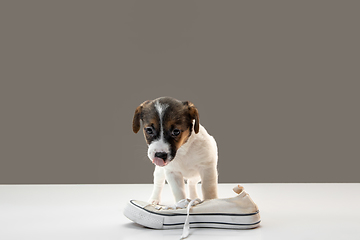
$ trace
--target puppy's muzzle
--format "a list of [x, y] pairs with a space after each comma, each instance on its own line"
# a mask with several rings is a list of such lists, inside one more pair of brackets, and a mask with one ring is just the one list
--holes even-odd
[[167, 159], [168, 155], [166, 152], [156, 152], [155, 155], [155, 157], [162, 159], [165, 161]]
[[154, 155], [154, 159], [152, 159], [152, 162], [156, 165], [162, 167], [166, 166], [169, 163], [168, 158], [168, 154], [165, 152], [156, 152]]

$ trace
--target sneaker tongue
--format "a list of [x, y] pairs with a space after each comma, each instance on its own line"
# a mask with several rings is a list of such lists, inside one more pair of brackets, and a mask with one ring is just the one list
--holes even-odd
[[167, 165], [167, 164], [163, 159], [156, 157], [153, 159], [153, 163], [158, 166], [162, 167]]

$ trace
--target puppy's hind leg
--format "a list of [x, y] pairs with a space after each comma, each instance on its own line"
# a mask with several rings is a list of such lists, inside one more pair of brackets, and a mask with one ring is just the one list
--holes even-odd
[[156, 166], [154, 172], [153, 177], [154, 175], [154, 182], [153, 191], [151, 196], [149, 200], [149, 203], [154, 204], [159, 204], [159, 203], [161, 199], [161, 193], [165, 183], [165, 176], [164, 169], [160, 167]]

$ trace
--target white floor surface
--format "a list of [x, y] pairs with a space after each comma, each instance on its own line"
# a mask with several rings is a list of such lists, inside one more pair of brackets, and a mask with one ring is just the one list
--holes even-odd
[[[152, 184], [120, 184], [118, 185], [0, 185], [0, 240], [56, 240], [60, 239], [73, 240], [77, 239], [92, 240], [98, 239], [105, 240], [179, 239], [183, 229], [165, 230], [154, 230], [142, 227], [130, 221], [122, 213], [122, 209], [130, 199], [148, 200], [152, 189]], [[241, 184], [259, 207], [262, 221], [260, 227], [252, 230], [236, 230], [191, 228], [189, 239], [239, 239], [243, 240], [254, 239], [285, 239], [289, 240], [304, 239], [360, 239], [360, 184]], [[219, 184], [219, 197], [223, 198], [235, 196], [231, 189], [237, 184]], [[172, 196], [168, 185], [166, 185], [163, 194], [163, 203], [173, 204]]]

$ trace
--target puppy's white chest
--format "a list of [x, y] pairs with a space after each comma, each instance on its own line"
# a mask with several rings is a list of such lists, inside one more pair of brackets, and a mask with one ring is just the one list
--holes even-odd
[[195, 159], [191, 159], [191, 157], [187, 158], [180, 158], [176, 159], [172, 162], [166, 167], [165, 166], [165, 171], [176, 172], [180, 172], [185, 179], [191, 178], [195, 177], [199, 175], [199, 165], [197, 164]]
[[193, 136], [188, 143], [184, 144], [178, 151], [177, 155], [173, 161], [169, 165], [165, 167], [165, 171], [180, 172], [183, 176], [183, 177], [187, 179], [195, 177], [199, 175], [199, 172], [208, 161], [214, 162], [214, 157], [216, 157], [216, 152], [213, 151], [209, 145], [208, 141], [203, 141], [205, 140], [197, 137], [199, 136]]

